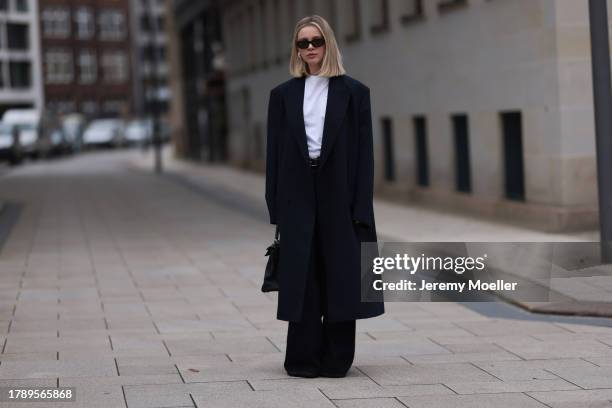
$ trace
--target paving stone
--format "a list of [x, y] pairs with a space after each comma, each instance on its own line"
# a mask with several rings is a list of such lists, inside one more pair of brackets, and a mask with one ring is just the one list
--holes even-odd
[[200, 331], [231, 330], [236, 330], [252, 328], [253, 326], [249, 321], [243, 318], [224, 319], [222, 318], [206, 318], [208, 319], [196, 320], [156, 320], [156, 324], [161, 333], [174, 333]]
[[291, 408], [334, 407], [333, 403], [323, 396], [320, 391], [313, 389], [302, 389], [288, 390], [252, 391], [236, 392], [231, 394], [215, 395], [201, 395], [197, 393], [192, 394], [198, 408], [205, 408], [209, 407], [220, 408], [239, 408], [243, 407], [254, 408]]
[[357, 355], [382, 356], [416, 355], [431, 354], [442, 354], [440, 353], [451, 354], [448, 350], [435, 343], [428, 339], [421, 337], [416, 337], [403, 340], [364, 340], [357, 343], [355, 352]]
[[492, 352], [485, 351], [481, 352], [461, 353], [430, 354], [422, 355], [405, 355], [404, 358], [412, 363], [419, 364], [446, 363], [471, 362], [484, 361], [497, 361], [520, 360], [520, 358], [515, 355], [505, 351], [498, 351]]
[[57, 377], [80, 376], [116, 376], [117, 373], [114, 361], [106, 359], [102, 360], [93, 358], [88, 360], [56, 361], [58, 360], [36, 361], [9, 361], [3, 362], [0, 366], [0, 379], [17, 379], [40, 378]]
[[459, 394], [475, 394], [498, 393], [523, 392], [532, 391], [546, 391], [569, 390], [579, 389], [579, 387], [561, 379], [539, 380], [520, 381], [476, 382], [445, 382], [445, 385], [454, 391]]
[[321, 391], [331, 400], [358, 398], [379, 398], [405, 396], [432, 395], [440, 394], [444, 395], [453, 393], [450, 389], [441, 384], [423, 384], [392, 386], [380, 386], [376, 384], [367, 385], [367, 384], [357, 386], [352, 384], [339, 385], [335, 384], [327, 386], [324, 385], [320, 387]]
[[509, 334], [511, 335], [516, 333], [527, 334], [556, 333], [568, 333], [569, 331], [551, 323], [532, 321], [522, 321], [507, 319], [500, 319], [498, 320], [481, 321], [471, 322], [460, 322], [456, 325], [478, 336], [497, 335]]
[[268, 390], [289, 389], [289, 390], [302, 387], [309, 388], [317, 388], [322, 389], [326, 387], [332, 387], [337, 386], [345, 388], [349, 388], [358, 389], [362, 387], [377, 386], [372, 380], [357, 370], [351, 369], [344, 378], [328, 378], [324, 377], [310, 378], [306, 378], [287, 377], [282, 379], [262, 380], [249, 380], [251, 387], [257, 391]]
[[612, 388], [612, 367], [590, 367], [586, 368], [552, 368], [548, 370], [558, 376], [585, 389], [604, 388]]
[[363, 365], [358, 368], [380, 385], [430, 384], [450, 382], [498, 381], [498, 379], [482, 370], [470, 364], [464, 363], [414, 365], [406, 364], [387, 366]]
[[575, 357], [612, 356], [612, 347], [606, 345], [600, 342], [591, 340], [555, 342], [549, 341], [541, 341], [534, 339], [523, 344], [514, 344], [510, 342], [500, 341], [497, 343], [507, 350], [525, 359], [553, 359]]
[[436, 407], [445, 408], [449, 407], [458, 408], [486, 408], [497, 407], [520, 408], [544, 408], [547, 406], [523, 394], [517, 393], [503, 394], [503, 393], [498, 394], [466, 395], [457, 395], [405, 397], [398, 397], [398, 399], [410, 408], [432, 408]]
[[599, 390], [588, 390], [566, 391], [538, 392], [529, 392], [528, 395], [552, 408], [574, 408], [578, 407], [601, 408], [608, 408], [612, 406], [612, 389], [601, 389]]
[[395, 398], [368, 398], [366, 399], [357, 399], [337, 400], [333, 402], [337, 407], [344, 408], [401, 408], [406, 407]]
[[15, 340], [11, 335], [7, 341], [5, 348], [5, 352], [10, 353], [17, 353], [30, 352], [34, 350], [41, 352], [45, 352], [66, 351], [78, 349], [86, 349], [90, 351], [98, 350], [102, 351], [111, 350], [108, 337], [93, 337], [81, 338], [77, 337], [67, 338], [22, 338]]
[[253, 380], [276, 379], [284, 379], [289, 378], [280, 361], [256, 361], [252, 362], [240, 363], [236, 362], [228, 364], [218, 365], [182, 364], [177, 365], [180, 372], [185, 382], [205, 382], [228, 381]]
[[253, 392], [245, 381], [238, 381], [236, 382], [200, 383], [184, 384], [142, 385], [129, 385], [124, 387], [126, 399], [129, 408], [156, 408], [182, 406], [193, 406], [190, 393], [199, 395], [208, 396], [232, 394], [239, 392]]
[[274, 353], [278, 351], [271, 342], [264, 338], [253, 338], [249, 339], [235, 338], [229, 338], [220, 340], [203, 340], [196, 342], [189, 339], [185, 340], [178, 339], [174, 340], [166, 340], [167, 346], [173, 356], [188, 355], [215, 354], [230, 354], [236, 352], [267, 352]]

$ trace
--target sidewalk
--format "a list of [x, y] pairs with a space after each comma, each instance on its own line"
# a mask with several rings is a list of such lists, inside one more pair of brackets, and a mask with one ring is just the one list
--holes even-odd
[[[498, 242], [582, 242], [599, 240], [599, 231], [591, 231], [575, 233], [548, 233], [458, 214], [450, 214], [413, 205], [400, 205], [376, 198], [374, 204], [379, 240], [390, 242], [434, 242], [447, 241]], [[528, 302], [505, 293], [507, 300], [533, 312], [612, 317], [612, 272], [594, 267], [555, 275], [553, 279], [540, 279], [530, 275], [528, 270], [507, 271], [521, 279], [533, 282], [549, 291], [554, 303]], [[235, 201], [246, 200], [256, 203], [258, 216], [267, 221], [267, 211], [264, 199], [265, 175], [241, 170], [222, 164], [204, 164], [175, 159], [170, 145], [163, 150], [163, 161], [166, 173], [175, 179], [209, 192], [223, 191]], [[134, 167], [145, 170], [152, 168], [153, 154], [151, 149], [147, 154], [136, 150], [130, 159]]]
[[[276, 320], [276, 293], [264, 294], [259, 291], [265, 260], [261, 237], [272, 236], [273, 228], [259, 212], [261, 201], [235, 203], [236, 194], [181, 182], [177, 176], [161, 177], [128, 165], [140, 152], [116, 151], [80, 155], [62, 160], [32, 163], [0, 177], [0, 190], [8, 202], [20, 203], [22, 210], [0, 252], [0, 386], [76, 386], [77, 401], [61, 403], [0, 402], [2, 408], [177, 408], [181, 407], [282, 408], [472, 408], [476, 407], [561, 408], [610, 405], [612, 391], [612, 323], [565, 317], [532, 316], [522, 312], [495, 315], [491, 309], [505, 304], [464, 305], [455, 303], [387, 303], [385, 316], [358, 321], [355, 361], [346, 379], [300, 379], [286, 376], [283, 365], [287, 323]], [[258, 176], [231, 179], [247, 192]], [[221, 167], [209, 171], [226, 171]]]

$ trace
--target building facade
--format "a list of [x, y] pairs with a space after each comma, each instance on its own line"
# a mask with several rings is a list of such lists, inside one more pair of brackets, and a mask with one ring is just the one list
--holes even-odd
[[41, 109], [44, 104], [42, 89], [40, 62], [40, 45], [37, 18], [37, 0], [0, 0], [0, 114], [11, 108], [32, 108]]
[[80, 112], [90, 117], [107, 116], [122, 116], [130, 114], [132, 110], [131, 50], [129, 21], [129, 0], [39, 0], [40, 35], [41, 41], [44, 90], [47, 110], [56, 113]]
[[169, 49], [172, 78], [171, 84], [173, 99], [170, 118], [174, 134], [173, 140], [179, 154], [184, 157], [196, 160], [209, 162], [226, 161], [228, 157], [227, 134], [227, 109], [225, 83], [225, 49], [222, 32], [221, 8], [225, 1], [211, 0], [192, 1], [188, 0], [168, 0], [168, 29], [169, 43], [173, 45]]
[[597, 192], [588, 16], [588, 2], [566, 0], [231, 0], [222, 2], [222, 13], [228, 119], [228, 160], [235, 165], [263, 170], [265, 162], [265, 138], [267, 106], [270, 88], [290, 78], [288, 71], [292, 32], [300, 17], [315, 13], [324, 16], [332, 25], [340, 46], [347, 73], [371, 88], [375, 152], [376, 194], [402, 202], [462, 210], [468, 214], [530, 225], [539, 229], [559, 231], [594, 227], [597, 223]]
[[167, 112], [171, 94], [168, 82], [169, 71], [166, 26], [166, 0], [130, 0], [131, 8], [132, 44], [132, 58], [138, 64], [132, 64], [132, 68], [134, 95], [134, 111], [139, 115], [151, 114], [155, 109], [164, 116]]

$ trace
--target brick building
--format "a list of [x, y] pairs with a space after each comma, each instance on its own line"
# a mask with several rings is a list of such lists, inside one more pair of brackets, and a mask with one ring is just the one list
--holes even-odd
[[100, 116], [118, 116], [130, 114], [132, 108], [132, 85], [130, 65], [130, 55], [131, 51], [129, 21], [129, 0], [39, 0], [39, 9], [44, 91], [47, 109], [56, 113], [81, 112], [91, 117]]

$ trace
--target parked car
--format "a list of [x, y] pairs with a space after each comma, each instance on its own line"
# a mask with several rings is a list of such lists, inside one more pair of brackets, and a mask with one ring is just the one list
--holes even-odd
[[118, 147], [123, 144], [124, 132], [124, 122], [119, 119], [98, 119], [92, 121], [83, 133], [83, 145], [88, 147], [99, 146]]
[[67, 147], [66, 140], [58, 120], [58, 118], [48, 113], [43, 113], [36, 109], [9, 109], [4, 114], [2, 118], [2, 123], [9, 125], [16, 126], [19, 134], [19, 139], [20, 145], [24, 154], [34, 158], [41, 157], [46, 157], [55, 154], [60, 154], [66, 151]]
[[125, 130], [125, 140], [127, 144], [132, 145], [144, 145], [149, 142], [152, 136], [153, 130], [152, 121], [148, 120], [138, 119], [137, 120], [133, 120], [128, 123]]
[[[138, 119], [130, 121], [126, 128], [125, 139], [130, 144], [136, 144], [144, 146], [152, 145], [153, 139], [153, 121], [150, 117], [145, 119]], [[161, 144], [170, 141], [170, 126], [163, 120], [158, 123], [158, 128]]]
[[2, 123], [0, 123], [0, 161], [6, 161], [11, 165], [15, 165], [21, 163], [23, 159], [23, 154], [19, 140], [19, 132], [16, 126]]
[[63, 129], [69, 148], [70, 152], [77, 152], [81, 149], [82, 145], [82, 139], [83, 133], [86, 127], [86, 120], [83, 114], [75, 113], [64, 115], [61, 121]]

